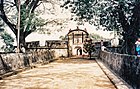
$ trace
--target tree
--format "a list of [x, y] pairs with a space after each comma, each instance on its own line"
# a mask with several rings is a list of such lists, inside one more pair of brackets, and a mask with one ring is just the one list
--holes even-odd
[[100, 41], [104, 39], [102, 36], [101, 36], [93, 33], [89, 35], [90, 37], [90, 39], [91, 37], [93, 41]]
[[117, 32], [122, 32], [120, 33], [123, 37], [123, 39], [124, 41], [122, 45], [122, 53], [133, 54], [134, 54], [134, 51], [135, 43], [138, 37], [140, 37], [139, 31], [140, 27], [139, 29], [140, 21], [139, 22], [140, 18], [140, 11], [137, 9], [140, 8], [140, 2], [137, 0], [117, 0], [119, 1], [115, 0], [113, 1], [105, 0], [107, 1], [101, 4], [101, 5], [105, 8], [101, 10], [100, 17], [100, 24], [106, 27], [108, 31], [109, 30], [117, 30]]
[[14, 39], [11, 35], [6, 32], [4, 32], [1, 34], [1, 39], [2, 37], [3, 41], [5, 44], [6, 45], [2, 46], [2, 50], [3, 48], [5, 52], [13, 52], [14, 48], [13, 44], [14, 40]]
[[93, 52], [95, 52], [95, 48], [93, 44], [92, 39], [86, 39], [83, 46], [84, 50], [84, 52], [88, 53], [88, 54], [91, 60], [92, 51]]
[[75, 21], [79, 21], [80, 24], [83, 24], [83, 22], [89, 22], [91, 24], [95, 24], [93, 19], [95, 18], [94, 15], [95, 13], [94, 12], [96, 11], [94, 7], [93, 7], [97, 2], [97, 0], [71, 0], [73, 1], [69, 0], [66, 0], [63, 5], [60, 6], [63, 7], [67, 9], [71, 8], [69, 9], [71, 9], [71, 13], [73, 13], [74, 14], [72, 18], [71, 19]]
[[[70, 4], [72, 7], [72, 13], [73, 13], [77, 16], [81, 18], [82, 20], [86, 19], [92, 22], [96, 25], [106, 27], [105, 30], [110, 30], [108, 31], [116, 30], [118, 33], [119, 34], [123, 36], [123, 39], [124, 41], [122, 45], [122, 51], [123, 53], [134, 54], [132, 51], [134, 50], [133, 47], [134, 49], [136, 39], [140, 37], [140, 17], [140, 9], [139, 11], [140, 5], [140, 1], [138, 0], [72, 0], [74, 1], [67, 0], [63, 6], [64, 8]], [[87, 18], [90, 17], [92, 18]], [[86, 8], [87, 7], [89, 8]], [[87, 16], [84, 16], [85, 15]]]
[[[53, 6], [58, 3], [59, 0], [21, 0], [21, 9], [20, 13], [21, 13], [20, 19], [21, 17], [20, 24], [21, 22], [20, 27], [20, 44], [23, 44], [21, 45], [26, 46], [25, 42], [25, 38], [31, 33], [36, 30], [39, 30], [43, 32], [44, 34], [43, 30], [49, 30], [45, 28], [47, 27], [43, 27], [44, 25], [53, 24], [54, 27], [54, 23], [56, 25], [62, 25], [62, 24], [67, 21], [61, 21], [57, 19], [46, 20], [45, 18], [42, 19], [38, 16], [37, 15], [43, 12], [41, 10], [37, 8], [38, 6], [42, 5], [43, 9], [46, 10], [48, 10], [49, 13], [54, 14], [53, 10], [51, 10], [54, 9]], [[17, 1], [19, 0], [1, 0], [0, 3], [0, 19], [1, 17], [3, 21], [8, 25], [15, 35], [17, 39], [17, 24], [18, 20], [17, 22], [18, 16], [17, 18], [18, 8], [18, 3]], [[53, 9], [46, 9], [44, 3], [50, 3], [52, 6], [52, 8]], [[60, 29], [64, 28], [61, 26]], [[48, 33], [50, 33], [49, 31]]]
[[1, 18], [0, 21], [0, 36], [2, 40], [3, 38], [3, 42], [6, 44], [2, 46], [1, 49], [2, 49], [6, 52], [13, 52], [14, 46], [13, 45], [14, 39], [11, 35], [4, 31], [4, 26], [5, 26]]
[[[21, 16], [20, 24], [21, 22], [20, 29], [20, 38], [19, 40], [21, 44], [25, 45], [25, 39], [30, 33], [36, 29], [35, 26], [35, 24], [32, 24], [34, 17], [34, 12], [36, 8], [39, 4], [39, 0], [25, 0], [21, 5], [21, 14], [20, 18]], [[15, 11], [15, 15], [18, 11], [18, 0], [8, 1], [10, 0], [1, 0], [0, 3], [0, 16], [2, 20], [6, 23], [13, 32], [15, 35], [17, 39], [17, 18], [16, 14], [14, 17], [13, 15], [14, 19], [12, 17], [12, 20], [9, 19], [8, 15], [12, 8], [13, 11], [10, 14], [13, 12], [14, 13]]]

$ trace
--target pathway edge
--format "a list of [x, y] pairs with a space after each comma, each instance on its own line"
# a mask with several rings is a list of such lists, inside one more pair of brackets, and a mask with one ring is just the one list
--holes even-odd
[[134, 89], [132, 87], [121, 78], [118, 76], [112, 71], [101, 62], [100, 60], [96, 59], [97, 64], [101, 67], [102, 70], [109, 79], [114, 85], [117, 89]]

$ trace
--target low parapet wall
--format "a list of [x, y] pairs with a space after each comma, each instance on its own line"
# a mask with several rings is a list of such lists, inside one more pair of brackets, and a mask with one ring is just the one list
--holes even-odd
[[20, 69], [22, 69], [28, 67], [34, 66], [36, 64], [48, 62], [48, 61], [53, 59], [54, 57], [54, 51], [43, 50], [41, 51], [42, 50], [34, 52], [26, 53], [17, 53], [19, 54], [15, 53], [1, 54], [0, 55], [0, 75], [2, 75], [8, 72], [13, 71]]
[[140, 59], [138, 58], [136, 57], [138, 56], [132, 56], [125, 54], [121, 54], [104, 51], [101, 51], [99, 55], [100, 60], [105, 64], [119, 76], [129, 84], [135, 89], [140, 89]]

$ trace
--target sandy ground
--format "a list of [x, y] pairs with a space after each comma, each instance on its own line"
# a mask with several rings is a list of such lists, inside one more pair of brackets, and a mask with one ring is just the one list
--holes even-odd
[[58, 60], [49, 64], [41, 66], [40, 66], [36, 68], [19, 73], [19, 74], [8, 77], [2, 80], [0, 80], [0, 89], [115, 89], [115, 87], [114, 86], [103, 72], [96, 62], [93, 60], [75, 59], [66, 59], [64, 60]]

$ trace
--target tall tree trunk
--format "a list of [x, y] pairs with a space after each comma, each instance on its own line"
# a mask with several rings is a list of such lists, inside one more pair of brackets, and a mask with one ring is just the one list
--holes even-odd
[[[121, 6], [118, 8], [119, 22], [121, 23], [123, 31], [122, 35], [124, 40], [125, 41], [123, 45], [123, 50], [125, 51], [122, 51], [126, 54], [130, 54], [130, 55], [135, 54], [134, 50], [135, 52], [134, 46], [135, 48], [135, 42], [137, 38], [137, 36], [135, 35], [137, 35], [135, 30], [138, 30], [136, 29], [135, 29], [135, 25], [134, 27], [132, 23], [138, 23], [135, 21], [136, 22], [128, 23], [128, 20], [127, 22], [126, 17], [124, 11], [122, 9], [123, 6], [119, 5]], [[134, 21], [134, 19], [132, 20]]]
[[[21, 53], [22, 51], [21, 47], [22, 48], [23, 46], [26, 50], [26, 43], [24, 33], [22, 33], [21, 35], [20, 33], [19, 44], [19, 49]], [[18, 37], [16, 37], [16, 40], [18, 40]]]

